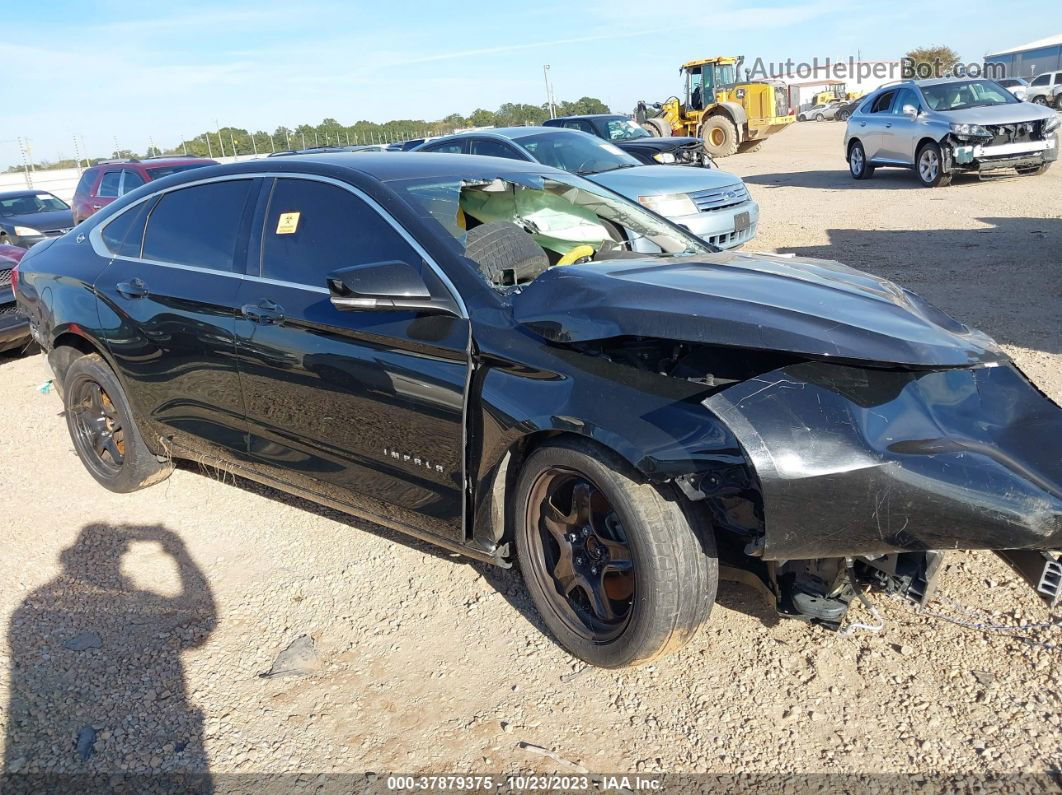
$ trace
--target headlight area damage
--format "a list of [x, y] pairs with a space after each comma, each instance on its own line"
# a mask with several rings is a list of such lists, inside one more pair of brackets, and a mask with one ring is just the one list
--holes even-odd
[[[746, 464], [705, 466], [702, 451], [690, 451], [699, 468], [667, 479], [712, 519], [724, 572], [767, 592], [781, 614], [839, 627], [857, 588], [867, 583], [925, 602], [944, 551], [951, 549], [995, 550], [1053, 606], [1060, 598], [1062, 530], [1062, 411], [1031, 384], [987, 336], [964, 326], [900, 287], [831, 262], [722, 254], [696, 261], [674, 259], [666, 264], [620, 261], [549, 270], [512, 299], [517, 321], [554, 344], [704, 387], [697, 397], [707, 422], [724, 424], [742, 448]], [[749, 279], [749, 270], [767, 279]]]

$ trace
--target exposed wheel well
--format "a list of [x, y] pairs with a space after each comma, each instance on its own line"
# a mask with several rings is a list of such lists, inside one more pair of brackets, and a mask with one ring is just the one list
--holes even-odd
[[846, 160], [851, 158], [850, 157], [853, 146], [857, 143], [861, 143], [860, 138], [855, 137], [850, 140], [846, 149]]

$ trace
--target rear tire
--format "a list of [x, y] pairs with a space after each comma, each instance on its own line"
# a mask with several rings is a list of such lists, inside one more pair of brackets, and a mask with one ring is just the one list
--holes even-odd
[[708, 118], [702, 125], [701, 132], [705, 149], [713, 158], [721, 158], [736, 154], [738, 147], [738, 131], [736, 126], [728, 117], [717, 115]]
[[134, 420], [128, 401], [116, 376], [98, 354], [89, 354], [77, 359], [70, 365], [63, 379], [63, 394], [67, 424], [76, 452], [91, 476], [108, 490], [119, 493], [128, 493], [154, 484], [168, 477], [173, 468], [172, 461], [162, 462], [148, 449]]
[[821, 113], [817, 113], [815, 117], [816, 122], [821, 122], [825, 120], [825, 116]]
[[680, 504], [666, 499], [651, 485], [637, 481], [627, 465], [614, 454], [586, 440], [566, 440], [536, 449], [523, 465], [515, 492], [514, 510], [516, 551], [525, 582], [543, 621], [563, 648], [592, 665], [609, 668], [639, 665], [677, 649], [689, 641], [708, 616], [716, 594], [719, 570], [711, 531], [696, 533]]

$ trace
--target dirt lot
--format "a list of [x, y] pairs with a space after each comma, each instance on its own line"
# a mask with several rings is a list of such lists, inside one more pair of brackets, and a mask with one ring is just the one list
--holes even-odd
[[[1057, 772], [1062, 766], [1062, 709], [1057, 626], [1006, 633], [977, 631], [875, 596], [887, 625], [882, 633], [841, 636], [793, 622], [777, 622], [751, 591], [725, 583], [708, 627], [688, 648], [649, 667], [616, 673], [583, 668], [545, 637], [518, 575], [461, 560], [386, 531], [256, 486], [183, 467], [161, 486], [123, 497], [97, 487], [72, 453], [57, 395], [35, 390], [50, 375], [41, 357], [0, 361], [0, 512], [4, 527], [0, 560], [0, 732], [6, 771], [331, 772], [571, 772], [571, 768], [518, 745], [532, 742], [594, 772], [947, 773]], [[759, 151], [723, 162], [745, 178], [764, 211], [760, 236], [749, 248], [833, 258], [898, 280], [954, 314], [994, 335], [1049, 395], [1062, 402], [1062, 165], [1041, 177], [983, 183], [961, 177], [948, 189], [924, 190], [905, 172], [881, 172], [868, 183], [850, 181], [840, 151], [842, 124], [796, 124]], [[971, 622], [1042, 624], [1051, 618], [1026, 587], [988, 553], [950, 555], [935, 612]], [[284, 648], [304, 634], [316, 642], [310, 675], [261, 678]]]

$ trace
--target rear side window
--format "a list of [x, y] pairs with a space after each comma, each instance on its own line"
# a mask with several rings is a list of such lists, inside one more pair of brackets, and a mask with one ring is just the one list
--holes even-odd
[[230, 272], [235, 270], [236, 249], [253, 180], [228, 180], [177, 190], [164, 194], [150, 215], [144, 241], [143, 258]]
[[1051, 79], [1051, 74], [1044, 74], [1032, 80], [1031, 85], [1034, 86], [1044, 86], [1049, 84]]
[[896, 91], [887, 91], [880, 95], [874, 102], [870, 110], [871, 113], [881, 113], [888, 112], [894, 95]]
[[1056, 85], [1062, 84], [1062, 72], [1057, 72], [1055, 74], [1053, 83]]
[[97, 196], [105, 198], [115, 198], [119, 196], [120, 183], [122, 172], [119, 170], [106, 171], [102, 179]]
[[262, 277], [324, 288], [326, 275], [332, 271], [354, 265], [400, 259], [416, 266], [422, 259], [401, 235], [375, 210], [351, 192], [333, 185], [309, 180], [277, 178], [270, 200], [263, 230], [262, 261]]
[[491, 139], [474, 139], [471, 143], [471, 153], [478, 155], [507, 158], [512, 159], [522, 159], [514, 148], [502, 142]]
[[420, 151], [426, 151], [442, 153], [464, 153], [465, 140], [455, 141], [437, 144], [427, 147]]
[[118, 256], [137, 258], [141, 257], [141, 251], [145, 225], [148, 212], [154, 201], [149, 199], [140, 203], [135, 207], [123, 213], [105, 225], [101, 234], [106, 247], [113, 255]]
[[90, 194], [92, 186], [97, 175], [98, 171], [94, 169], [87, 169], [82, 175], [75, 190], [75, 194], [80, 195], [86, 195]]

